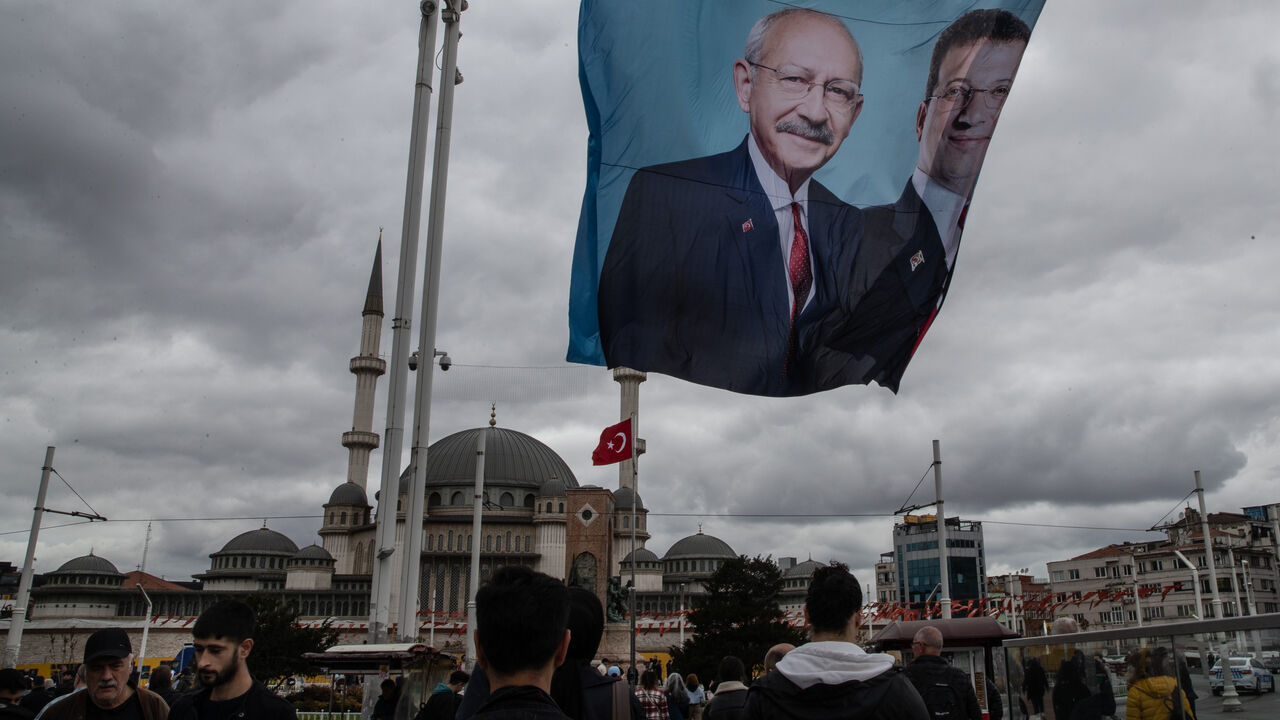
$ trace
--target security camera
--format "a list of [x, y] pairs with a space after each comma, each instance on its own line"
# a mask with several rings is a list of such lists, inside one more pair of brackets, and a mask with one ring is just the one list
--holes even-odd
[[408, 360], [408, 367], [411, 372], [415, 372], [417, 369], [419, 361], [419, 353], [416, 349], [411, 355]]
[[451, 358], [446, 354], [442, 354], [438, 361], [439, 366], [442, 371], [448, 371], [452, 364]]

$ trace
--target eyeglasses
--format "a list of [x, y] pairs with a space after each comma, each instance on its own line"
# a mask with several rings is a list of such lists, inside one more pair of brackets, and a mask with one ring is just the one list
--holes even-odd
[[972, 88], [962, 85], [947, 87], [940, 95], [929, 96], [929, 100], [936, 100], [945, 107], [966, 106], [979, 94], [984, 94], [984, 104], [988, 109], [997, 110], [1001, 108], [1007, 99], [1011, 88], [1007, 85], [1003, 85], [992, 88]]
[[804, 98], [815, 86], [823, 89], [823, 101], [836, 109], [845, 110], [852, 108], [862, 96], [859, 86], [851, 81], [837, 79], [822, 83], [808, 80], [802, 77], [787, 74], [775, 68], [748, 61], [748, 64], [755, 68], [760, 68], [772, 71], [776, 76], [776, 85], [783, 96], [795, 100]]

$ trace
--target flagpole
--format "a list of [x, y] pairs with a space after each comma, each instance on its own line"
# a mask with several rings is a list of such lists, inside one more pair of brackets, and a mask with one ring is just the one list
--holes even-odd
[[632, 482], [631, 532], [631, 558], [630, 617], [630, 661], [631, 667], [635, 667], [636, 641], [636, 533], [637, 514], [635, 509], [639, 503], [638, 484], [638, 477], [636, 445], [638, 441], [636, 430], [636, 413], [632, 412], [631, 417], [631, 464], [633, 473]]

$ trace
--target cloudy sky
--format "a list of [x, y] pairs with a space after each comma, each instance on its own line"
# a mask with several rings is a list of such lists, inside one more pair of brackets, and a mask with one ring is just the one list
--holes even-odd
[[[1040, 19], [982, 175], [949, 301], [905, 377], [900, 394], [862, 385], [798, 399], [747, 398], [651, 375], [641, 390], [641, 489], [658, 553], [701, 526], [742, 553], [844, 560], [871, 581], [870, 566], [891, 544], [892, 515], [930, 468], [932, 439], [940, 439], [948, 513], [985, 521], [989, 572], [1032, 568], [1116, 541], [1159, 537], [1142, 531], [1181, 506], [1201, 469], [1212, 511], [1280, 501], [1280, 303], [1267, 271], [1280, 266], [1276, 116], [1280, 115], [1279, 7], [1271, 3], [1050, 1]], [[68, 526], [66, 517], [46, 516], [35, 565], [42, 573], [92, 549], [126, 571], [141, 563], [146, 520], [155, 518], [147, 571], [181, 580], [207, 568], [207, 555], [264, 518], [301, 545], [317, 540], [320, 506], [347, 472], [340, 436], [350, 425], [361, 305], [379, 229], [383, 227], [388, 310], [394, 303], [418, 34], [417, 3], [278, 2], [274, 3], [0, 3], [0, 533], [0, 559], [21, 564], [46, 445], [57, 446], [54, 468], [110, 523]], [[616, 487], [616, 470], [589, 465], [598, 431], [618, 417], [618, 388], [603, 369], [565, 364], [568, 269], [584, 182], [586, 131], [577, 81], [576, 2], [474, 0], [464, 16], [446, 216], [438, 344], [456, 364], [435, 380], [432, 439], [484, 423], [496, 401], [499, 424], [535, 435], [567, 459], [580, 482]], [[86, 509], [56, 476], [46, 506], [65, 511]], [[385, 428], [385, 377], [373, 429]], [[381, 351], [390, 356], [390, 311]], [[913, 502], [932, 496], [930, 477]]]

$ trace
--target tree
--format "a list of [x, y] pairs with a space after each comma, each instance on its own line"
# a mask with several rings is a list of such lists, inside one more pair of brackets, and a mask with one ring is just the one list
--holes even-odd
[[770, 558], [740, 556], [723, 563], [706, 584], [706, 595], [696, 600], [689, 619], [695, 627], [695, 634], [680, 647], [672, 647], [673, 664], [682, 673], [696, 672], [704, 681], [710, 681], [714, 676], [722, 658], [730, 654], [741, 659], [748, 670], [761, 663], [769, 648], [778, 643], [802, 644], [806, 639], [803, 631], [790, 627], [783, 619], [779, 599], [783, 586], [782, 572]]
[[253, 609], [258, 623], [252, 650], [247, 661], [250, 672], [257, 679], [268, 685], [277, 685], [289, 676], [317, 674], [321, 668], [301, 658], [304, 653], [321, 652], [338, 643], [338, 634], [327, 620], [315, 629], [298, 625], [299, 612], [286, 605], [276, 596], [259, 593], [245, 597], [245, 602]]

